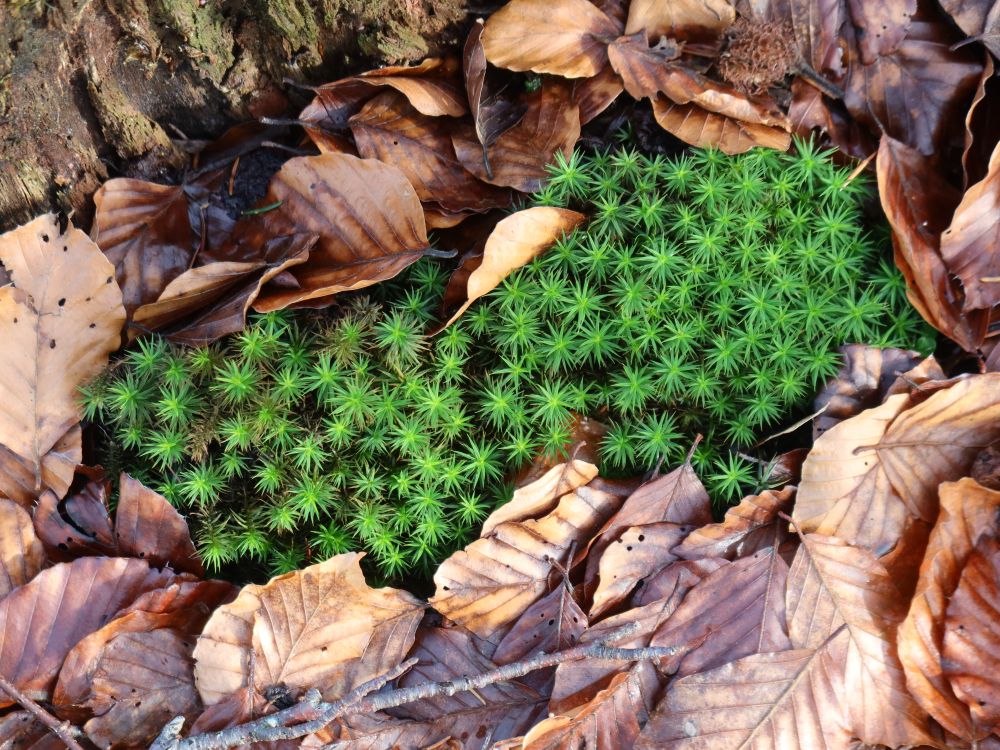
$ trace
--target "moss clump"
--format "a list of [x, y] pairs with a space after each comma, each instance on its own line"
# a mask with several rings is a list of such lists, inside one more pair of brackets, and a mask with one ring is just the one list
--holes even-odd
[[558, 455], [566, 450], [574, 413], [589, 414], [610, 426], [601, 448], [604, 471], [624, 474], [683, 459], [696, 432], [706, 436], [694, 459], [717, 499], [730, 501], [754, 483], [755, 471], [736, 454], [808, 402], [817, 385], [838, 369], [837, 346], [849, 342], [925, 347], [922, 324], [905, 302], [905, 285], [862, 230], [860, 204], [865, 188], [806, 143], [793, 156], [760, 150], [734, 158], [709, 149], [667, 160], [625, 149], [559, 161], [538, 203], [583, 208], [592, 221], [511, 276], [453, 326], [430, 340], [425, 336], [441, 298], [446, 273], [439, 264], [423, 260], [399, 281], [380, 287], [381, 302], [356, 299], [337, 313], [265, 314], [240, 334], [206, 349], [180, 351], [156, 338], [148, 339], [84, 394], [88, 416], [108, 423], [113, 449], [104, 459], [132, 470], [196, 518], [197, 542], [210, 567], [244, 558], [266, 561], [275, 573], [348, 549], [366, 548], [382, 574], [392, 579], [413, 568], [431, 570], [442, 557], [465, 542], [495, 502], [505, 497], [504, 479], [541, 452]]

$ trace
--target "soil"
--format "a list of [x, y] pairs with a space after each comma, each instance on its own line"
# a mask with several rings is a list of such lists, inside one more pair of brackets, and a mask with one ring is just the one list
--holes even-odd
[[[292, 113], [311, 96], [293, 84], [318, 84], [380, 65], [414, 61], [457, 44], [472, 16], [464, 0], [0, 0], [0, 231], [5, 231], [40, 213], [55, 210], [72, 216], [77, 225], [87, 226], [92, 212], [91, 195], [106, 178], [125, 175], [164, 182], [173, 181], [194, 150], [236, 121]], [[492, 8], [474, 8], [475, 13], [488, 13]]]

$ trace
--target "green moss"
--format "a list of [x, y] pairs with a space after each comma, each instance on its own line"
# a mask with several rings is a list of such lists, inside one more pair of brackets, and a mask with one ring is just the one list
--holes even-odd
[[378, 300], [355, 298], [342, 313], [280, 313], [256, 318], [244, 332], [205, 350], [180, 351], [155, 338], [142, 341], [121, 367], [86, 389], [87, 416], [105, 420], [114, 438], [104, 460], [136, 473], [197, 519], [197, 542], [211, 568], [239, 559], [263, 560], [275, 572], [349, 549], [366, 549], [385, 578], [434, 567], [441, 558], [470, 539], [489, 510], [509, 495], [504, 481], [539, 454], [565, 455], [574, 413], [590, 414], [610, 427], [601, 447], [602, 472], [625, 475], [682, 461], [698, 433], [705, 437], [692, 459], [716, 499], [733, 501], [760, 479], [739, 453], [807, 407], [816, 387], [837, 370], [837, 346], [852, 341], [927, 349], [934, 341], [905, 300], [905, 284], [862, 229], [860, 203], [866, 188], [806, 143], [793, 156], [758, 150], [736, 158], [704, 150], [672, 159], [646, 157], [628, 149], [561, 160], [537, 203], [582, 208], [592, 220], [506, 280], [453, 326], [430, 340], [424, 335], [439, 304], [447, 272], [434, 261], [423, 260], [401, 279], [377, 288]]
[[154, 0], [154, 17], [194, 52], [189, 56], [193, 63], [205, 72], [212, 81], [221, 82], [235, 61], [233, 34], [220, 10], [221, 4], [212, 2], [204, 5], [188, 0]]

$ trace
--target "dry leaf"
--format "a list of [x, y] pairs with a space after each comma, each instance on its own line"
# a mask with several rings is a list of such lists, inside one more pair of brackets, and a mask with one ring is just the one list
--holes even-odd
[[649, 39], [654, 42], [662, 36], [685, 40], [717, 36], [735, 21], [735, 10], [727, 0], [631, 0], [624, 33], [629, 34], [645, 31]]
[[762, 548], [775, 544], [775, 525], [779, 523], [778, 514], [783, 512], [787, 513], [791, 508], [796, 488], [790, 486], [777, 490], [766, 490], [759, 494], [745, 497], [737, 506], [728, 509], [722, 522], [707, 524], [693, 530], [674, 550], [674, 554], [683, 559], [693, 560], [716, 557], [731, 559], [747, 556]]
[[484, 30], [483, 20], [478, 18], [471, 28], [463, 50], [463, 66], [466, 89], [476, 135], [485, 152], [502, 133], [517, 123], [523, 116], [525, 109], [524, 103], [505, 95], [505, 89], [514, 83], [508, 74], [503, 81], [496, 81], [488, 66], [481, 38]]
[[[39, 573], [35, 578], [0, 601], [0, 632], [5, 633], [0, 645], [0, 672], [13, 684], [35, 700], [48, 700], [63, 660], [80, 639], [95, 630], [142, 593], [169, 584], [174, 575], [166, 571], [152, 571], [144, 561], [122, 558], [83, 558], [70, 563], [60, 564]], [[0, 705], [9, 706], [13, 701], [3, 696]]]
[[452, 137], [454, 152], [463, 166], [480, 180], [495, 185], [512, 187], [522, 192], [531, 193], [540, 190], [549, 176], [547, 167], [559, 152], [568, 158], [580, 136], [580, 115], [572, 100], [573, 89], [570, 83], [557, 79], [545, 79], [538, 90], [528, 95], [526, 111], [518, 123], [501, 134], [491, 146], [484, 150], [472, 127], [458, 128]]
[[[69, 490], [77, 467], [83, 459], [81, 426], [77, 424], [61, 437], [43, 458], [41, 467], [42, 485], [49, 488], [42, 493], [42, 498], [47, 494], [62, 496]], [[16, 501], [24, 507], [28, 507], [39, 496], [36, 487], [36, 466], [30, 461], [18, 456], [6, 446], [0, 445], [0, 494]]]
[[728, 154], [743, 153], [757, 146], [785, 151], [791, 143], [790, 125], [778, 127], [738, 120], [709, 110], [698, 104], [679, 104], [659, 96], [652, 100], [654, 116], [661, 127], [683, 141], [697, 147], [716, 147]]
[[459, 318], [472, 303], [492, 290], [504, 280], [511, 272], [524, 265], [543, 252], [563, 235], [569, 233], [585, 220], [585, 215], [571, 210], [551, 207], [532, 207], [514, 213], [498, 222], [486, 241], [482, 263], [468, 277], [464, 304], [448, 319], [445, 328]]
[[676, 44], [662, 42], [651, 48], [643, 30], [627, 36], [618, 37], [608, 48], [609, 60], [612, 68], [621, 78], [624, 88], [634, 99], [655, 98], [657, 93], [671, 87], [669, 61], [676, 59], [680, 54], [680, 47]]
[[700, 581], [720, 568], [725, 566], [730, 562], [722, 558], [706, 558], [692, 561], [684, 560], [672, 563], [654, 575], [642, 579], [641, 584], [633, 594], [629, 602], [632, 607], [642, 607], [653, 602], [681, 595], [691, 589]]
[[165, 498], [123, 473], [119, 481], [120, 492], [115, 521], [116, 537], [121, 554], [145, 559], [151, 566], [162, 567], [169, 564], [175, 570], [187, 572], [200, 576], [204, 574], [204, 568], [192, 542], [186, 521]]
[[937, 515], [937, 489], [941, 482], [964, 477], [979, 451], [1000, 436], [1000, 373], [963, 378], [908, 410], [909, 396], [902, 394], [889, 397], [884, 404], [836, 425], [818, 439], [803, 466], [793, 517], [802, 529], [840, 537], [851, 544], [869, 549], [880, 556], [890, 552], [903, 536], [911, 517], [932, 523]]
[[871, 64], [880, 56], [893, 54], [907, 35], [912, 18], [917, 9], [917, 0], [890, 0], [878, 3], [863, 2], [865, 0], [846, 0], [854, 26], [858, 29], [858, 44], [863, 64]]
[[116, 546], [107, 503], [107, 486], [102, 473], [90, 481], [78, 492], [60, 501], [53, 492], [47, 491], [41, 495], [33, 511], [33, 521], [36, 533], [44, 545], [50, 558], [57, 561], [70, 561], [84, 555], [96, 555], [115, 556]]
[[669, 564], [679, 558], [671, 552], [691, 531], [691, 527], [672, 523], [661, 522], [628, 528], [601, 553], [598, 570], [598, 584], [593, 596], [590, 617], [596, 620], [628, 597], [639, 582], [648, 576], [654, 576]]
[[551, 576], [557, 565], [566, 566], [572, 550], [581, 548], [592, 535], [622, 504], [620, 487], [596, 478], [589, 484], [564, 495], [554, 509], [541, 518], [498, 524], [487, 536], [475, 541], [443, 562], [434, 575], [436, 591], [430, 603], [442, 614], [487, 640], [497, 642], [529, 606], [552, 590]]
[[930, 536], [920, 571], [918, 583], [906, 617], [898, 629], [898, 652], [906, 674], [907, 687], [919, 704], [948, 731], [968, 741], [983, 739], [990, 727], [976, 727], [971, 720], [968, 707], [957, 699], [942, 671], [941, 652], [948, 602], [959, 583], [959, 577], [980, 535], [995, 536], [1000, 528], [1000, 493], [985, 489], [970, 478], [944, 483], [939, 488], [941, 512]]
[[1000, 623], [1000, 544], [994, 536], [983, 536], [968, 556], [957, 587], [950, 598], [943, 630], [942, 669], [956, 695], [968, 705], [974, 722], [981, 727], [996, 731], [1000, 726], [1000, 661], [996, 647], [998, 627]]
[[581, 126], [585, 125], [594, 119], [611, 105], [624, 90], [623, 83], [620, 76], [608, 65], [594, 77], [575, 80], [573, 84], [572, 102], [578, 107]]
[[844, 710], [851, 733], [868, 744], [903, 745], [919, 745], [929, 741], [926, 715], [907, 690], [905, 676], [895, 648], [895, 629], [904, 616], [905, 602], [889, 573], [870, 551], [852, 546], [837, 538], [820, 534], [806, 534], [788, 574], [787, 603], [789, 636], [794, 648], [819, 648], [845, 624], [847, 632], [846, 656], [842, 666], [847, 697]]
[[482, 211], [510, 205], [511, 193], [485, 184], [467, 170], [456, 157], [448, 127], [438, 120], [419, 113], [399, 93], [387, 92], [372, 98], [349, 123], [360, 154], [366, 158], [379, 159], [400, 169], [412, 185], [420, 201], [434, 203], [449, 211], [471, 210]]
[[845, 695], [841, 666], [846, 644], [846, 633], [841, 633], [815, 650], [802, 649], [751, 655], [706, 672], [689, 676], [672, 683], [641, 734], [635, 749], [710, 750], [842, 750], [849, 746], [850, 734], [845, 727], [842, 712]]
[[156, 300], [169, 283], [189, 267], [197, 246], [189, 218], [188, 198], [184, 186], [166, 186], [129, 178], [117, 178], [106, 181], [94, 194], [95, 212], [91, 236], [114, 266], [116, 277], [122, 291], [124, 304], [129, 315], [140, 306]]
[[962, 30], [971, 37], [981, 38], [982, 43], [995, 55], [1000, 55], [1000, 3], [988, 0], [968, 2], [970, 0], [942, 0], [940, 5], [953, 19]]
[[941, 235], [940, 244], [941, 255], [950, 273], [958, 277], [965, 293], [963, 310], [989, 309], [1000, 302], [1000, 221], [997, 217], [1000, 210], [1000, 143], [990, 158], [986, 176], [967, 190], [956, 209], [950, 225]]
[[1000, 96], [998, 92], [1000, 77], [996, 75], [996, 68], [991, 55], [986, 55], [984, 68], [974, 95], [965, 118], [964, 148], [962, 153], [963, 181], [964, 190], [978, 182], [986, 176], [991, 154], [1000, 140]]
[[531, 518], [536, 518], [549, 512], [555, 507], [562, 496], [585, 485], [598, 476], [597, 466], [581, 460], [573, 459], [548, 470], [545, 474], [529, 484], [516, 489], [511, 499], [499, 507], [484, 521], [480, 537], [486, 536], [499, 524], [509, 521], [521, 521]]
[[309, 262], [288, 271], [298, 285], [296, 289], [265, 288], [254, 304], [254, 308], [263, 312], [326, 297], [344, 291], [362, 288], [393, 277], [422, 256], [428, 245], [422, 209], [413, 188], [399, 169], [375, 160], [364, 160], [345, 154], [332, 153], [311, 157], [300, 157], [289, 160], [271, 181], [264, 203], [282, 202], [280, 207], [265, 214], [265, 226], [276, 235], [291, 234], [305, 227], [321, 237], [310, 254]]
[[197, 687], [203, 703], [210, 707], [221, 703], [247, 686], [247, 676], [250, 672], [253, 657], [252, 634], [255, 614], [260, 607], [259, 595], [263, 586], [250, 584], [243, 587], [234, 601], [215, 609], [199, 637], [193, 653], [195, 661], [194, 674]]
[[[109, 354], [118, 348], [125, 316], [121, 292], [114, 280], [114, 268], [85, 233], [70, 227], [63, 233], [55, 216], [47, 215], [0, 236], [0, 260], [11, 276], [14, 286], [0, 287], [0, 330], [9, 354], [0, 375], [4, 406], [0, 414], [0, 444], [6, 449], [0, 456], [0, 474], [11, 478], [0, 480], [0, 492], [26, 506], [49, 487], [60, 497], [68, 490], [63, 456], [46, 457], [52, 451], [62, 449], [62, 441], [81, 419], [78, 388], [105, 368]], [[33, 476], [33, 496], [25, 493], [12, 479], [29, 471]]]
[[621, 27], [588, 0], [555, 0], [543, 4], [535, 0], [511, 0], [487, 20], [482, 36], [482, 42], [487, 59], [495, 65], [513, 70], [555, 74], [567, 78], [583, 78], [596, 75], [607, 63], [606, 45], [621, 33]]
[[33, 579], [41, 570], [45, 562], [44, 548], [35, 533], [31, 518], [25, 510], [11, 500], [0, 498], [0, 599], [8, 595], [11, 591]]

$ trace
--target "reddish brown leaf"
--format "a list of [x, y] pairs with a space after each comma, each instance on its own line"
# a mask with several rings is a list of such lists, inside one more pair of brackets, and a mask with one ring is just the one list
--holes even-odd
[[346, 154], [325, 154], [320, 156], [295, 158], [288, 161], [271, 181], [264, 203], [282, 202], [280, 208], [265, 214], [267, 227], [273, 227], [277, 235], [298, 231], [303, 225], [321, 236], [307, 263], [287, 271], [299, 286], [296, 290], [264, 289], [253, 308], [263, 312], [326, 297], [344, 291], [362, 288], [394, 276], [421, 257], [428, 246], [422, 209], [413, 188], [398, 168], [373, 160], [362, 160]]
[[621, 33], [619, 25], [587, 0], [557, 0], [547, 3], [539, 3], [534, 0], [511, 0], [487, 20], [482, 37], [486, 58], [495, 65], [513, 70], [555, 74], [568, 79], [595, 76], [607, 63], [606, 47], [609, 41]]
[[878, 3], [867, 3], [862, 0], [847, 0], [851, 18], [858, 31], [858, 44], [863, 64], [872, 64], [879, 56], [891, 54], [895, 51], [907, 35], [912, 17], [917, 11], [917, 0], [890, 0]]
[[137, 308], [156, 299], [171, 281], [187, 269], [197, 246], [189, 219], [188, 200], [183, 186], [160, 185], [135, 179], [115, 178], [104, 183], [94, 195], [95, 213], [91, 235], [114, 266], [117, 279], [122, 290], [124, 304], [129, 315]]
[[199, 576], [204, 574], [204, 568], [191, 540], [186, 521], [162, 496], [144, 486], [138, 481], [123, 473], [120, 478], [120, 494], [116, 512], [116, 537], [121, 551], [126, 555], [144, 558], [151, 566], [162, 567], [168, 564], [175, 570], [189, 572]]
[[523, 103], [513, 97], [505, 89], [513, 83], [509, 76], [498, 82], [489, 70], [481, 38], [484, 30], [483, 19], [478, 19], [470, 30], [463, 52], [463, 62], [466, 90], [477, 137], [485, 150], [505, 131], [517, 123], [523, 116], [525, 109]]
[[[72, 563], [57, 565], [44, 571], [0, 601], [0, 632], [5, 633], [0, 645], [0, 672], [17, 687], [36, 700], [48, 700], [62, 662], [75, 644], [142, 593], [168, 584], [174, 575], [164, 571], [152, 571], [144, 561], [121, 558], [83, 558]], [[11, 705], [12, 701], [4, 695], [2, 705]]]
[[[61, 437], [42, 459], [41, 466], [42, 486], [51, 488], [41, 495], [48, 493], [62, 497], [69, 490], [76, 468], [83, 459], [82, 444], [82, 433], [80, 425], [76, 425]], [[0, 445], [0, 494], [14, 500], [24, 507], [29, 507], [38, 496], [36, 485], [36, 474], [37, 468], [31, 460], [17, 455], [5, 446]]]
[[649, 576], [654, 576], [672, 562], [678, 559], [672, 552], [673, 548], [683, 540], [692, 529], [688, 526], [662, 522], [626, 528], [617, 539], [604, 550], [600, 557], [598, 572], [598, 584], [593, 596], [593, 603], [590, 610], [590, 617], [596, 620], [628, 597], [639, 582]]
[[965, 189], [986, 177], [990, 155], [1000, 141], [1000, 76], [996, 75], [995, 66], [992, 56], [986, 55], [984, 68], [971, 104], [965, 118], [965, 142], [962, 156], [963, 176], [963, 185]]
[[869, 744], [902, 745], [919, 745], [930, 740], [927, 731], [927, 716], [907, 690], [905, 676], [895, 650], [895, 629], [903, 617], [905, 604], [892, 578], [870, 551], [851, 546], [836, 538], [819, 534], [806, 534], [788, 574], [787, 599], [789, 637], [794, 648], [819, 648], [846, 623], [847, 653], [843, 664], [847, 700], [844, 705], [848, 726], [856, 737]]
[[716, 147], [728, 154], [738, 154], [758, 146], [784, 151], [789, 147], [791, 140], [789, 133], [791, 125], [777, 127], [739, 120], [711, 111], [698, 104], [679, 104], [659, 96], [652, 101], [654, 115], [660, 126], [678, 138], [696, 147]]
[[579, 109], [581, 125], [585, 125], [594, 119], [612, 104], [625, 89], [619, 76], [609, 65], [594, 77], [575, 80], [573, 86], [572, 101]]
[[[0, 288], [0, 330], [9, 355], [0, 373], [0, 392], [4, 393], [5, 407], [0, 414], [0, 482], [0, 493], [27, 505], [45, 489], [52, 489], [61, 497], [67, 489], [63, 452], [68, 447], [75, 453], [75, 440], [67, 447], [64, 441], [81, 419], [79, 388], [105, 368], [109, 354], [118, 348], [125, 315], [121, 292], [114, 280], [113, 267], [97, 246], [82, 232], [69, 225], [63, 233], [56, 216], [50, 213], [0, 236], [0, 259], [14, 283]], [[28, 472], [34, 475], [33, 493], [26, 498], [18, 479]], [[46, 460], [47, 455], [55, 449], [56, 457]]]
[[920, 570], [919, 580], [906, 618], [898, 628], [898, 651], [906, 676], [907, 687], [919, 704], [950, 732], [968, 741], [979, 740], [989, 733], [989, 727], [975, 727], [966, 704], [957, 699], [942, 671], [941, 654], [948, 601], [958, 585], [961, 572], [980, 535], [995, 536], [1000, 526], [1000, 493], [985, 489], [969, 478], [955, 483], [949, 482], [940, 485], [941, 512], [931, 534]]
[[568, 157], [580, 136], [580, 117], [578, 108], [572, 102], [572, 85], [558, 79], [545, 79], [538, 90], [528, 95], [526, 112], [517, 124], [507, 130], [485, 151], [471, 128], [459, 128], [452, 136], [454, 151], [463, 166], [482, 181], [495, 185], [511, 187], [528, 193], [539, 191], [548, 176], [546, 168], [559, 152]]
[[777, 748], [784, 750], [838, 750], [849, 747], [851, 736], [842, 718], [845, 695], [842, 672], [842, 662], [846, 648], [846, 634], [842, 633], [815, 650], [803, 649], [751, 655], [706, 672], [689, 676], [671, 683], [636, 744], [637, 750], [651, 750], [669, 747], [673, 750], [731, 750]]
[[116, 547], [107, 502], [107, 485], [102, 476], [90, 481], [78, 492], [60, 501], [51, 490], [42, 494], [33, 511], [33, 522], [35, 530], [51, 558], [58, 561], [69, 561], [83, 555], [116, 555]]
[[100, 747], [113, 749], [148, 745], [158, 735], [164, 724], [177, 716], [186, 716], [189, 720], [197, 715], [201, 706], [194, 684], [191, 655], [193, 640], [174, 630], [160, 629], [152, 632], [123, 633], [110, 642], [100, 658], [94, 678], [93, 695], [88, 704], [96, 715], [83, 726], [87, 736]]
[[630, 4], [625, 33], [630, 35], [644, 30], [651, 42], [662, 36], [683, 40], [700, 39], [717, 36], [735, 20], [735, 12], [733, 6], [725, 0], [633, 0]]
[[36, 536], [31, 518], [25, 510], [11, 500], [0, 498], [0, 599], [32, 579], [40, 572], [45, 561], [45, 553], [42, 545]]
[[995, 536], [984, 535], [969, 554], [957, 586], [948, 604], [944, 630], [942, 654], [942, 669], [956, 695], [968, 705], [975, 723], [982, 727], [996, 730], [1000, 725], [1000, 660], [997, 649], [998, 629], [1000, 622], [1000, 544]]
[[731, 559], [748, 556], [765, 547], [773, 545], [775, 540], [775, 524], [780, 522], [777, 514], [790, 510], [795, 493], [795, 487], [786, 487], [780, 490], [767, 490], [757, 495], [746, 496], [737, 506], [728, 509], [722, 522], [704, 525], [691, 532], [673, 551], [680, 558], [692, 560], [716, 557]]
[[998, 144], [990, 159], [986, 176], [967, 190], [955, 211], [951, 224], [941, 235], [940, 251], [948, 270], [960, 279], [965, 295], [963, 311], [992, 307], [1000, 302], [1000, 221], [997, 216], [1000, 211], [1000, 144]]
[[351, 118], [350, 123], [360, 154], [366, 158], [379, 159], [400, 169], [412, 185], [420, 200], [433, 202], [448, 210], [455, 211], [467, 209], [483, 211], [511, 203], [511, 193], [483, 183], [467, 170], [456, 157], [447, 126], [439, 121], [421, 114], [398, 93], [386, 92], [370, 100], [357, 115]]
[[621, 78], [625, 90], [636, 99], [654, 98], [657, 93], [671, 87], [669, 68], [667, 63], [680, 55], [680, 47], [666, 38], [661, 39], [654, 47], [650, 47], [644, 30], [627, 36], [618, 37], [608, 48], [609, 61], [614, 70]]
[[722, 558], [705, 558], [691, 561], [684, 560], [672, 563], [655, 574], [643, 579], [630, 600], [631, 607], [641, 607], [659, 600], [682, 596], [700, 581], [720, 568], [727, 565], [728, 561]]

